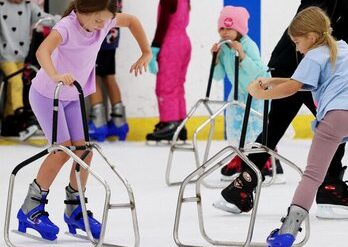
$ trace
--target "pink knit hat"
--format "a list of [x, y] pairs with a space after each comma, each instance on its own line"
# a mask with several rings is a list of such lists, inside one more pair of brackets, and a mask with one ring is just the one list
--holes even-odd
[[237, 31], [243, 36], [247, 34], [248, 32], [248, 25], [249, 13], [246, 8], [242, 7], [227, 6], [222, 9], [218, 22], [218, 29], [223, 28], [221, 27], [227, 28], [231, 28]]

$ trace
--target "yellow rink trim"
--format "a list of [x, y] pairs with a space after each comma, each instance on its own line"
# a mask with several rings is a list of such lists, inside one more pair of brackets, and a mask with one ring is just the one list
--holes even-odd
[[[152, 132], [155, 124], [158, 122], [158, 118], [129, 118], [128, 122], [130, 129], [130, 131], [127, 137], [127, 141], [144, 141], [146, 134]], [[295, 138], [302, 139], [309, 139], [313, 137], [313, 134], [310, 127], [310, 124], [314, 117], [310, 115], [297, 115], [292, 123], [295, 131]], [[192, 136], [194, 132], [202, 123], [208, 119], [208, 117], [202, 116], [197, 116], [192, 118], [188, 121], [186, 126], [188, 130], [188, 140], [192, 139]], [[215, 129], [213, 139], [216, 140], [224, 140], [224, 116], [218, 116], [215, 121]], [[198, 136], [198, 140], [204, 140], [208, 137], [209, 129], [209, 125], [202, 130], [202, 131]], [[11, 141], [0, 139], [0, 145], [15, 145], [19, 143]], [[31, 140], [35, 145], [45, 144], [45, 140]]]
[[[127, 140], [132, 141], [144, 141], [147, 134], [153, 132], [154, 127], [157, 122], [158, 124], [158, 118], [129, 118], [128, 121], [130, 131], [127, 137]], [[202, 123], [208, 119], [208, 117], [202, 116], [197, 116], [199, 117], [194, 117], [190, 119], [187, 123], [186, 127], [188, 131], [188, 139], [192, 139], [192, 136], [194, 132]], [[215, 128], [213, 139], [216, 140], [224, 140], [224, 116], [218, 116], [215, 120], [215, 125], [214, 130]], [[198, 139], [201, 140], [207, 139], [209, 132], [209, 123], [208, 126], [203, 129], [198, 136]]]

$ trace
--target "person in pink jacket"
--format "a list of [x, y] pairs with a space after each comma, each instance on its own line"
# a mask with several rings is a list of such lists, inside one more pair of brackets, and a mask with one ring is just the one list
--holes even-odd
[[[150, 72], [157, 75], [156, 84], [156, 93], [158, 104], [160, 121], [155, 126], [153, 133], [147, 134], [146, 139], [149, 141], [171, 140], [177, 128], [181, 122], [186, 116], [186, 108], [184, 84], [187, 70], [191, 55], [191, 43], [186, 31], [189, 22], [190, 0], [160, 0], [158, 10], [158, 16], [156, 32], [152, 44], [152, 51], [153, 57], [149, 65]], [[179, 135], [179, 139], [183, 140], [187, 140], [187, 131], [185, 127]]]

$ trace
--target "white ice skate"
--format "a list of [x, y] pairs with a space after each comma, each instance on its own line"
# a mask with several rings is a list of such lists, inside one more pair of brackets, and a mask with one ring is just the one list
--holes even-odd
[[241, 210], [235, 205], [226, 201], [221, 195], [220, 198], [216, 201], [213, 204], [214, 207], [220, 210], [224, 210], [223, 211], [235, 214], [240, 214], [241, 212]]
[[325, 204], [317, 204], [317, 206], [316, 217], [320, 219], [348, 219], [348, 207], [346, 206], [341, 205]]

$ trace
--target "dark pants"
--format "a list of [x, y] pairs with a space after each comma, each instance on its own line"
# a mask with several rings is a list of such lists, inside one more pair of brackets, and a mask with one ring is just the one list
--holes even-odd
[[[281, 99], [273, 100], [271, 102], [271, 106], [269, 114], [269, 121], [268, 130], [267, 145], [269, 148], [274, 150], [276, 146], [284, 134], [293, 119], [297, 114], [302, 105], [305, 104], [312, 113], [316, 116], [316, 110], [311, 93], [307, 91], [301, 91], [289, 97]], [[343, 158], [345, 150], [345, 143], [338, 146], [338, 148], [331, 162], [327, 175], [333, 178], [338, 178], [340, 174], [342, 166], [341, 159]], [[269, 154], [265, 153], [259, 153], [257, 154], [250, 154], [249, 159], [261, 170], [269, 157]], [[257, 137], [256, 142], [261, 143], [262, 141], [262, 133]]]

